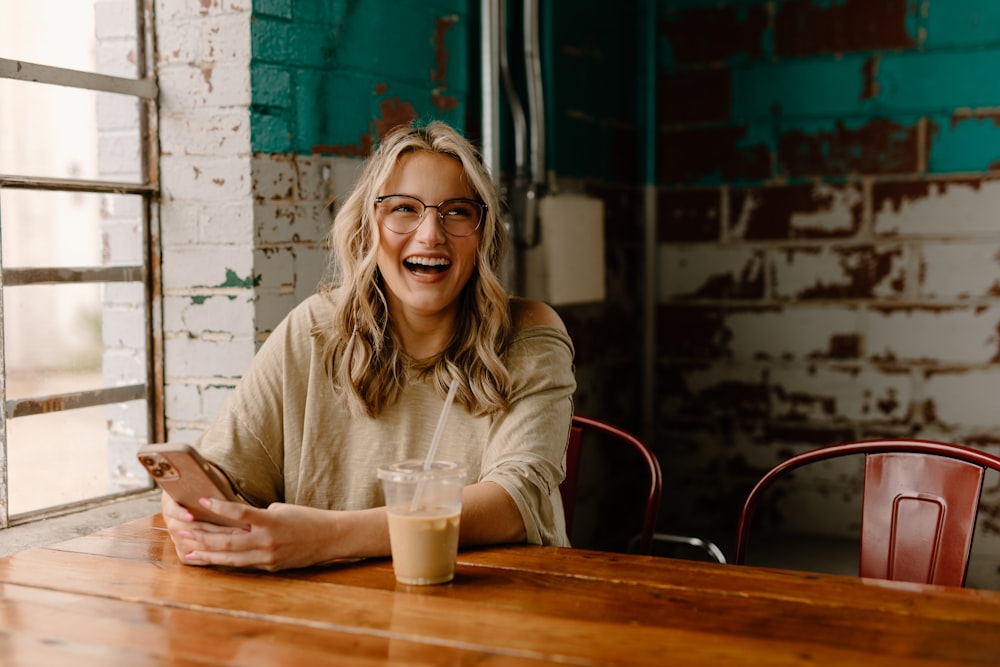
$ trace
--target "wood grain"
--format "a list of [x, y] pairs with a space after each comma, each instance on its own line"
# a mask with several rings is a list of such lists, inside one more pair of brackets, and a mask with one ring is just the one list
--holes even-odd
[[181, 565], [158, 517], [151, 517], [50, 547], [22, 552], [0, 560], [0, 665], [92, 664], [342, 664], [531, 664], [624, 665], [701, 664], [838, 665], [849, 664], [912, 665], [997, 664], [1000, 632], [1000, 592], [877, 582], [847, 577], [523, 545], [460, 552], [454, 583], [416, 588], [395, 583], [389, 558], [269, 574]]

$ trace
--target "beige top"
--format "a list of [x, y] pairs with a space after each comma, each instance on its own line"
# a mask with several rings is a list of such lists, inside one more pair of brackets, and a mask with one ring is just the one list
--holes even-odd
[[[416, 378], [403, 390], [400, 400], [375, 419], [352, 416], [335, 396], [322, 360], [322, 343], [310, 333], [314, 325], [331, 320], [331, 295], [316, 294], [298, 305], [268, 337], [213, 425], [203, 435], [196, 446], [210, 460], [217, 464], [250, 502], [262, 507], [277, 501], [329, 509], [353, 510], [385, 505], [376, 471], [379, 465], [409, 458], [424, 458], [444, 403], [427, 380]], [[456, 402], [448, 415], [437, 458], [455, 460], [468, 466], [468, 482], [491, 481], [504, 487], [520, 510], [529, 543], [568, 546], [558, 485], [565, 476], [564, 460], [575, 388], [572, 342], [565, 333], [553, 327], [537, 326], [520, 331], [514, 336], [504, 357], [512, 378], [511, 411], [497, 417], [472, 417]]]

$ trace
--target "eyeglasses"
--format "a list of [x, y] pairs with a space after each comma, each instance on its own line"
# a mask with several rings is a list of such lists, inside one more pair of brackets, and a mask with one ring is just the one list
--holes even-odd
[[437, 209], [437, 215], [445, 232], [454, 237], [465, 237], [474, 234], [481, 224], [487, 204], [469, 199], [452, 199], [444, 201], [435, 206], [425, 204], [415, 197], [404, 195], [387, 195], [374, 198], [380, 221], [390, 231], [401, 234], [411, 233], [419, 227], [428, 209]]

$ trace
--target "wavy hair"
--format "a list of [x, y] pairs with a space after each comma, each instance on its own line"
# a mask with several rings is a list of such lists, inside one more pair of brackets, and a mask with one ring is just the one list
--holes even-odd
[[[330, 334], [324, 344], [324, 363], [331, 373], [334, 388], [352, 414], [374, 417], [398, 400], [410, 368], [431, 376], [439, 394], [444, 397], [453, 377], [460, 380], [456, 400], [475, 416], [498, 414], [508, 410], [512, 383], [502, 357], [512, 330], [508, 296], [498, 276], [508, 241], [498, 194], [475, 146], [444, 122], [433, 121], [421, 126], [415, 123], [398, 127], [385, 136], [365, 165], [357, 183], [339, 209], [326, 241], [332, 250], [328, 289], [339, 287], [331, 326], [315, 330], [313, 335]], [[455, 329], [446, 349], [429, 359], [416, 363], [405, 354], [390, 321], [388, 304], [377, 260], [380, 230], [375, 215], [374, 201], [404, 155], [418, 151], [444, 155], [459, 161], [472, 190], [487, 206], [480, 232], [475, 269], [461, 293]]]

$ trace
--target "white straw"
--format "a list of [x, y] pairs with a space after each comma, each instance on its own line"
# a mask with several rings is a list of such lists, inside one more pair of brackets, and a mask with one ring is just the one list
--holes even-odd
[[451, 382], [449, 388], [428, 452], [424, 462], [423, 468], [424, 472], [430, 470], [437, 448], [443, 433], [444, 426], [458, 387], [458, 381], [455, 377]]

